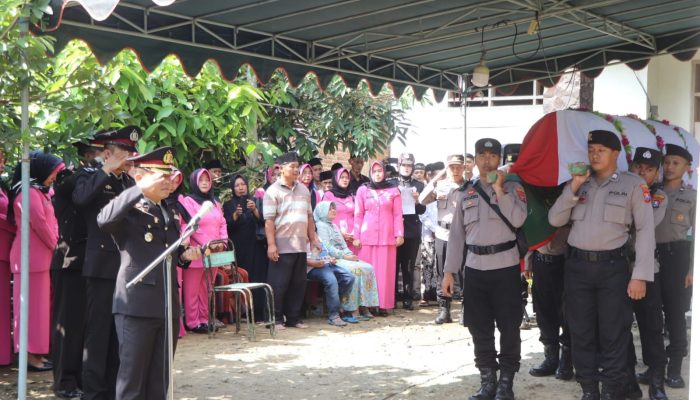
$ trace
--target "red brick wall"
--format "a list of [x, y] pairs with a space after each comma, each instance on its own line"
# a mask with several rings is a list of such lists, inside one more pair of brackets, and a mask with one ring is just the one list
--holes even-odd
[[[340, 148], [331, 154], [325, 154], [321, 152], [318, 157], [322, 159], [323, 166], [323, 170], [330, 170], [332, 165], [337, 162], [341, 163], [345, 167], [349, 169], [350, 165], [349, 163], [350, 153]], [[369, 161], [377, 159], [383, 159], [389, 156], [389, 148], [383, 154], [373, 157], [366, 161]], [[363, 170], [363, 174], [367, 175], [370, 163], [366, 162]]]

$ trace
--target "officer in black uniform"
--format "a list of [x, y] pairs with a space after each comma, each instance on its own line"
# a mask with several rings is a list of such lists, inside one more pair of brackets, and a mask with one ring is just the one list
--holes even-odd
[[[85, 253], [85, 245], [87, 238], [87, 228], [84, 219], [80, 216], [72, 200], [72, 196], [77, 175], [72, 170], [67, 168], [60, 173], [54, 184], [53, 204], [59, 231], [59, 239], [51, 262], [52, 308], [52, 321], [51, 348], [53, 364], [54, 392], [59, 398], [73, 398], [82, 396], [81, 374], [83, 351], [83, 337], [85, 326], [85, 286], [82, 270]], [[84, 166], [95, 156], [95, 149], [82, 143], [76, 144]]]
[[[170, 193], [171, 187], [168, 181], [173, 170], [174, 154], [172, 147], [164, 147], [144, 155], [132, 158], [136, 185], [127, 189], [107, 204], [98, 215], [97, 222], [101, 229], [111, 235], [119, 251], [121, 261], [117, 277], [112, 309], [119, 339], [119, 351], [120, 363], [115, 394], [119, 400], [145, 399], [152, 400], [166, 399], [167, 393], [168, 360], [167, 345], [165, 268], [167, 262], [151, 271], [136, 285], [127, 289], [125, 285], [140, 273], [179, 237], [179, 226], [175, 210], [164, 201]], [[170, 285], [172, 293], [169, 306], [173, 313], [173, 350], [177, 340], [179, 309], [176, 267], [177, 263], [174, 259], [170, 266], [172, 270]], [[185, 263], [200, 256], [198, 248], [182, 248], [171, 257], [179, 257], [179, 261]]]
[[120, 193], [133, 185], [133, 180], [128, 175], [126, 169], [129, 164], [127, 160], [135, 150], [135, 145], [141, 130], [133, 125], [124, 128], [103, 131], [96, 134], [90, 145], [98, 149], [96, 157], [87, 167], [83, 167], [76, 173], [75, 186], [72, 197], [75, 207], [84, 219], [88, 233], [82, 274], [85, 278], [86, 292], [86, 326], [84, 343], [82, 376], [83, 390], [86, 399], [113, 399], [115, 395], [116, 375], [119, 367], [118, 344], [111, 310], [115, 281], [119, 265], [119, 254], [112, 238], [101, 230], [97, 224], [97, 215], [103, 207]]
[[[588, 138], [588, 156], [592, 172], [573, 176], [549, 211], [549, 223], [556, 227], [561, 227], [571, 222], [571, 230], [567, 241], [570, 246], [569, 255], [565, 263], [565, 314], [570, 327], [573, 359], [577, 379], [583, 390], [582, 400], [614, 400], [625, 398], [622, 392], [627, 380], [627, 354], [632, 318], [632, 300], [639, 300], [645, 296], [647, 281], [654, 281], [653, 260], [654, 229], [650, 190], [642, 178], [635, 174], [617, 169], [617, 160], [622, 147], [616, 133], [602, 130], [590, 131]], [[634, 245], [636, 258], [631, 274], [627, 246], [632, 229], [635, 235]], [[602, 381], [602, 394], [599, 390], [598, 380]]]

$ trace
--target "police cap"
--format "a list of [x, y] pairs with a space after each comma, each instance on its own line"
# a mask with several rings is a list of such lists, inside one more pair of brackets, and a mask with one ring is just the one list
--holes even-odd
[[641, 163], [650, 165], [658, 168], [662, 161], [663, 156], [661, 152], [657, 150], [649, 148], [643, 147], [637, 147], [634, 154], [633, 161], [635, 163]]
[[691, 153], [683, 147], [677, 145], [671, 144], [666, 144], [666, 155], [676, 155], [684, 158], [690, 163], [693, 159]]
[[101, 131], [95, 134], [93, 138], [90, 142], [90, 146], [99, 148], [103, 148], [108, 145], [116, 145], [133, 152], [136, 152], [136, 143], [139, 139], [141, 133], [141, 129], [135, 126], [127, 126], [122, 128], [106, 130]]
[[589, 132], [588, 139], [588, 144], [599, 144], [614, 150], [621, 151], [621, 143], [619, 139], [616, 134], [610, 131], [604, 130], [594, 130]]
[[484, 138], [478, 140], [475, 145], [475, 150], [477, 154], [481, 154], [488, 151], [489, 152], [496, 154], [500, 156], [502, 147], [500, 142], [495, 139], [489, 138]]
[[152, 172], [158, 172], [166, 175], [170, 175], [175, 172], [175, 150], [171, 147], [162, 147], [148, 153], [127, 159], [134, 162], [134, 166], [140, 168], [148, 170]]

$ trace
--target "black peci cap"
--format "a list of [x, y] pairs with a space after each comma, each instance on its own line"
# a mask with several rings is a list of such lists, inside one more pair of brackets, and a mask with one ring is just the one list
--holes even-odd
[[674, 155], [679, 156], [685, 158], [690, 164], [693, 160], [692, 156], [688, 150], [687, 150], [683, 147], [677, 145], [671, 144], [666, 144], [666, 155]]
[[641, 163], [651, 165], [658, 168], [661, 163], [663, 158], [663, 154], [659, 151], [654, 149], [642, 147], [636, 147], [633, 159], [633, 163]]
[[621, 143], [617, 135], [611, 131], [603, 130], [594, 130], [589, 132], [588, 137], [588, 144], [599, 144], [609, 148], [613, 150], [622, 151]]
[[282, 165], [300, 161], [299, 160], [296, 152], [287, 152], [287, 153], [280, 155], [276, 160], [276, 164]]
[[223, 169], [223, 166], [219, 159], [212, 159], [204, 164], [204, 168], [210, 170], [208, 169], [213, 169], [217, 168], [219, 169]]
[[500, 142], [495, 139], [489, 138], [485, 138], [478, 140], [475, 144], [475, 150], [478, 155], [487, 151], [496, 154], [500, 156], [502, 147]]
[[308, 164], [311, 166], [322, 165], [322, 160], [316, 156], [308, 161]]
[[327, 170], [329, 171], [322, 171], [320, 175], [320, 181], [331, 180], [333, 177], [333, 171], [331, 170]]

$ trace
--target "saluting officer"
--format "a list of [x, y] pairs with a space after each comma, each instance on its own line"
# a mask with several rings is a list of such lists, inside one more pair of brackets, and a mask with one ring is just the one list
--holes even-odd
[[[649, 368], [645, 374], [649, 379], [649, 398], [653, 400], [667, 400], [664, 387], [664, 372], [666, 364], [666, 358], [664, 346], [661, 289], [659, 282], [659, 264], [654, 259], [654, 281], [647, 282], [645, 297], [632, 303], [639, 330], [643, 361]], [[661, 152], [650, 148], [638, 147], [635, 151], [630, 171], [642, 177], [650, 189], [654, 226], [658, 226], [665, 216], [668, 202], [667, 196], [659, 187], [659, 171], [663, 156]], [[633, 336], [630, 330], [628, 356], [629, 364], [627, 397], [634, 398], [639, 398], [643, 395], [637, 381], [635, 374], [636, 357]], [[635, 240], [633, 231], [631, 242]]]
[[[519, 227], [524, 223], [527, 213], [526, 199], [523, 187], [518, 182], [505, 182], [505, 172], [497, 170], [500, 164], [501, 144], [494, 139], [482, 139], [476, 142], [476, 161], [480, 174], [479, 179], [473, 185], [467, 184], [460, 188], [457, 204], [450, 228], [442, 287], [443, 294], [449, 296], [453, 294], [454, 275], [459, 273], [463, 265], [465, 246], [467, 251], [464, 273], [463, 302], [464, 325], [469, 328], [474, 344], [475, 362], [480, 371], [481, 387], [469, 400], [494, 399], [505, 400], [514, 398], [512, 386], [515, 373], [519, 370], [521, 345], [519, 328], [522, 316], [520, 286], [521, 278], [516, 237], [503, 218], [507, 219], [512, 226]], [[494, 322], [500, 331], [500, 351], [497, 355], [494, 339]], [[496, 384], [496, 374], [500, 368], [500, 376]]]
[[[438, 224], [435, 228], [435, 253], [438, 282], [442, 282], [444, 275], [444, 268], [447, 250], [447, 243], [453, 215], [459, 203], [460, 192], [455, 191], [464, 184], [464, 177], [465, 165], [464, 156], [460, 154], [447, 156], [447, 168], [439, 172], [426, 186], [419, 196], [420, 203], [426, 205], [437, 201], [437, 218]], [[437, 291], [439, 311], [435, 324], [452, 323], [451, 310], [452, 296], [446, 296], [439, 287]], [[460, 268], [457, 279], [454, 284], [453, 292], [461, 296], [461, 289], [463, 285], [463, 275]]]
[[673, 388], [681, 388], [686, 385], [680, 373], [683, 359], [688, 353], [687, 327], [685, 313], [690, 308], [690, 297], [693, 280], [691, 265], [693, 239], [689, 237], [689, 230], [695, 231], [694, 224], [697, 192], [684, 184], [682, 180], [683, 175], [691, 164], [693, 159], [690, 153], [683, 147], [667, 143], [664, 161], [664, 179], [663, 190], [668, 194], [668, 208], [665, 216], [656, 229], [657, 248], [660, 265], [659, 272], [663, 306], [669, 337], [669, 344], [666, 349], [668, 364], [666, 384]]
[[[647, 281], [653, 281], [653, 254], [654, 232], [650, 190], [642, 178], [634, 174], [617, 170], [617, 161], [621, 146], [620, 140], [612, 131], [596, 130], [588, 134], [588, 156], [592, 170], [583, 175], [574, 175], [549, 212], [549, 223], [558, 228], [572, 222], [572, 227], [568, 239], [570, 253], [565, 265], [565, 312], [571, 334], [573, 362], [578, 380], [583, 390], [583, 399], [596, 399], [600, 397], [598, 378], [603, 382], [602, 395], [603, 399], [620, 399], [626, 381], [628, 338], [632, 320], [632, 301], [644, 298]], [[636, 233], [635, 248], [637, 261], [630, 276], [626, 245], [633, 225]]]
[[[133, 279], [173, 243], [178, 239], [180, 233], [175, 211], [164, 201], [170, 193], [170, 176], [174, 169], [174, 150], [168, 146], [130, 159], [134, 164], [133, 172], [136, 185], [124, 191], [105, 206], [98, 215], [97, 222], [101, 229], [111, 235], [120, 253], [120, 262], [112, 308], [119, 338], [119, 350], [120, 364], [115, 394], [119, 400], [142, 399], [165, 399], [167, 393], [168, 357], [165, 339], [167, 333], [166, 318], [167, 312], [165, 298], [166, 292], [165, 265], [150, 272], [134, 287], [127, 289], [126, 284]], [[176, 268], [177, 262], [172, 262], [170, 266], [173, 270], [170, 283], [172, 291], [169, 307], [173, 310], [173, 324], [178, 327], [179, 309]], [[178, 257], [180, 262], [186, 263], [201, 256], [197, 248], [181, 248], [172, 258]], [[173, 349], [177, 340], [177, 329], [173, 329]]]
[[141, 130], [133, 126], [128, 126], [123, 128], [103, 131], [96, 134], [89, 144], [98, 150], [95, 158], [88, 166], [80, 168], [76, 175], [72, 198], [87, 227], [87, 237], [85, 258], [82, 273], [85, 278], [86, 292], [86, 326], [84, 343], [82, 376], [83, 390], [86, 399], [113, 399], [115, 395], [116, 376], [119, 367], [118, 344], [111, 308], [115, 282], [119, 265], [119, 254], [112, 238], [97, 226], [97, 214], [111, 200], [127, 188], [133, 186], [133, 180], [128, 175], [126, 169], [130, 164], [127, 160], [135, 150], [135, 145]]
[[[77, 176], [72, 170], [66, 169], [59, 174], [53, 186], [54, 190], [53, 202], [56, 218], [58, 222], [59, 238], [51, 263], [52, 305], [52, 316], [51, 351], [54, 364], [53, 373], [54, 382], [53, 387], [54, 393], [61, 398], [73, 398], [82, 396], [81, 385], [81, 377], [83, 350], [83, 338], [85, 326], [85, 285], [82, 272], [87, 236], [87, 228], [84, 220], [73, 203], [72, 198]], [[95, 155], [95, 149], [82, 143], [77, 143], [78, 152], [82, 158], [81, 164], [86, 165]]]

